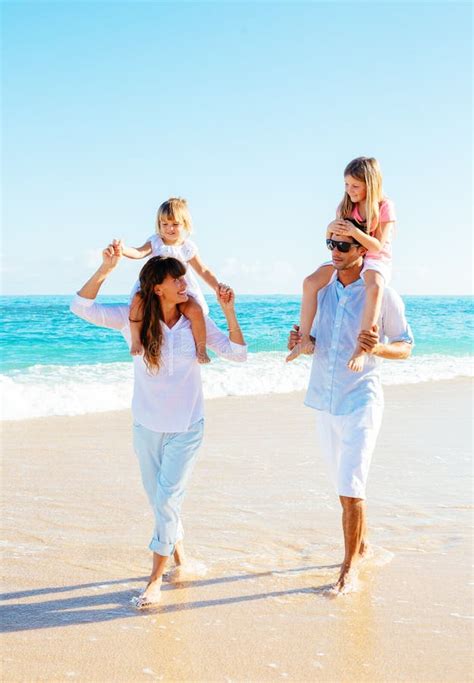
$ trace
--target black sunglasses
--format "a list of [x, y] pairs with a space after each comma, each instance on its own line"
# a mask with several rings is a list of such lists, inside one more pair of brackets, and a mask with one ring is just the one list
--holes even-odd
[[361, 246], [359, 243], [334, 240], [330, 239], [326, 239], [326, 245], [331, 251], [337, 248], [337, 250], [343, 253], [348, 253], [352, 247], [357, 247]]

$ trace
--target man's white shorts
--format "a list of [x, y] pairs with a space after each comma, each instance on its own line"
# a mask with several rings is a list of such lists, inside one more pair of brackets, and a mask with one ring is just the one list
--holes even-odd
[[325, 411], [316, 411], [317, 433], [321, 451], [329, 469], [330, 475], [339, 496], [344, 496], [365, 499], [368, 474], [374, 448], [381, 424], [383, 412], [383, 404], [372, 404], [358, 409], [346, 415], [333, 415]]

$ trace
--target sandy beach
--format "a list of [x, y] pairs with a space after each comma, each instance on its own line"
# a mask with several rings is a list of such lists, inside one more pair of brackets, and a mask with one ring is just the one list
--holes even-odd
[[373, 558], [363, 567], [359, 592], [335, 599], [327, 596], [342, 557], [339, 505], [317, 450], [313, 411], [304, 407], [302, 393], [208, 400], [205, 439], [183, 509], [187, 551], [194, 561], [195, 574], [177, 582], [167, 579], [160, 608], [138, 613], [129, 602], [145, 583], [152, 557], [147, 548], [152, 527], [152, 515], [145, 498], [131, 444], [130, 413], [120, 412], [3, 423], [3, 520], [4, 524], [3, 681], [359, 681], [462, 682], [472, 680], [472, 557], [471, 430], [471, 382], [462, 379], [387, 387], [385, 418], [369, 478], [368, 511]]

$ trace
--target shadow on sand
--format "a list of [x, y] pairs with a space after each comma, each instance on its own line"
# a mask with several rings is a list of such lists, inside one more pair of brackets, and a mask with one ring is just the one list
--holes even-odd
[[[100, 622], [140, 616], [152, 610], [138, 611], [130, 603], [131, 598], [137, 594], [138, 588], [142, 588], [148, 577], [142, 576], [103, 582], [87, 583], [69, 586], [53, 587], [7, 593], [0, 596], [2, 601], [11, 601], [74, 591], [93, 591], [92, 594], [22, 603], [9, 602], [0, 607], [1, 632], [12, 632]], [[326, 584], [315, 587], [301, 587], [284, 590], [260, 592], [252, 594], [239, 595], [211, 600], [201, 600], [162, 605], [153, 608], [153, 613], [167, 614], [181, 611], [199, 609], [221, 605], [247, 602], [300, 594], [325, 594], [333, 584]], [[324, 565], [322, 566], [308, 566], [285, 570], [278, 570], [195, 580], [181, 580], [163, 583], [162, 591], [174, 591], [182, 589], [200, 587], [273, 577], [288, 577], [316, 570], [325, 570], [339, 567], [339, 565]], [[125, 586], [125, 590], [105, 591], [114, 586]], [[137, 588], [130, 588], [129, 583], [138, 583]]]

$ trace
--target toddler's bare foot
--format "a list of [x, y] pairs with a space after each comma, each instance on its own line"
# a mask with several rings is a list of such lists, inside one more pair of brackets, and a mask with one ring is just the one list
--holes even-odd
[[357, 346], [353, 354], [348, 363], [348, 368], [354, 372], [360, 372], [363, 370], [365, 359], [365, 354], [361, 347]]
[[197, 351], [197, 357], [198, 363], [202, 364], [206, 364], [211, 362], [211, 360], [208, 355], [206, 351]]
[[297, 344], [287, 356], [286, 358], [286, 362], [290, 362], [296, 359], [302, 352], [301, 348], [301, 344]]
[[143, 348], [140, 342], [132, 342], [130, 349], [130, 353], [132, 356], [141, 355]]
[[286, 358], [286, 362], [290, 362], [296, 359], [299, 355], [303, 354], [308, 355], [312, 355], [315, 349], [315, 345], [309, 336], [307, 338], [303, 337], [300, 343], [296, 345], [290, 353]]

